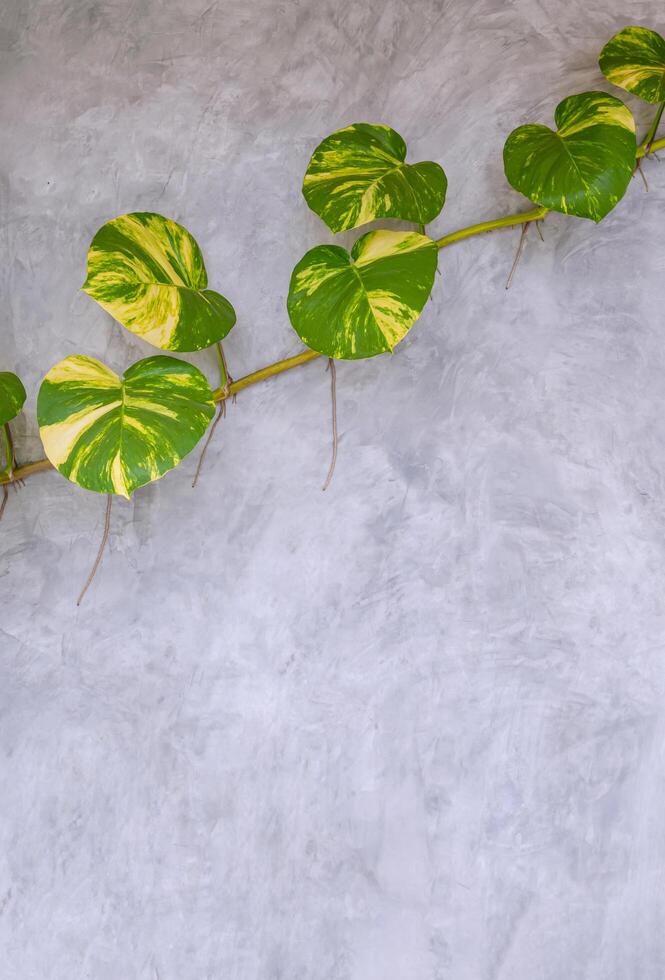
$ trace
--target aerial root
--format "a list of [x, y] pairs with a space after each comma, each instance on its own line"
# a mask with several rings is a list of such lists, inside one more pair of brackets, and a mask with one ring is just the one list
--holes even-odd
[[326, 370], [330, 370], [331, 378], [332, 421], [332, 457], [328, 473], [322, 489], [324, 492], [329, 487], [334, 473], [337, 457], [338, 438], [337, 419], [336, 377], [336, 368], [333, 358], [328, 358], [328, 365]]
[[648, 192], [649, 190], [648, 182], [642, 166], [642, 160], [638, 158], [635, 168], [635, 173], [639, 173], [642, 180], [644, 186], [645, 192]]
[[510, 288], [517, 268], [525, 247], [529, 224], [525, 222], [522, 226], [522, 229], [518, 246], [512, 266], [505, 287], [507, 291]]
[[105, 517], [104, 531], [97, 555], [94, 564], [77, 601], [77, 606], [80, 606], [83, 599], [95, 576], [101, 562], [104, 550], [108, 540], [110, 525], [111, 510], [113, 498], [113, 494], [108, 494]]
[[219, 404], [216, 417], [211, 426], [199, 459], [191, 488], [195, 488], [199, 479], [207, 451], [216, 429], [222, 417], [226, 416], [226, 402], [223, 398]]

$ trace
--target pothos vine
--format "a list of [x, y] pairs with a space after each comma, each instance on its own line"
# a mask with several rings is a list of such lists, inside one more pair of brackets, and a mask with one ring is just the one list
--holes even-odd
[[633, 114], [620, 99], [597, 90], [566, 97], [555, 109], [555, 131], [542, 124], [522, 125], [510, 134], [502, 151], [507, 181], [537, 206], [531, 210], [481, 222], [434, 239], [424, 232], [444, 206], [448, 180], [438, 162], [406, 163], [406, 144], [391, 127], [366, 123], [353, 124], [330, 135], [315, 149], [304, 176], [303, 193], [308, 205], [334, 233], [354, 229], [380, 218], [414, 222], [417, 231], [378, 229], [359, 236], [350, 253], [335, 244], [310, 248], [293, 270], [286, 304], [292, 325], [307, 349], [233, 381], [221, 345], [237, 319], [230, 301], [209, 288], [202, 253], [188, 230], [157, 213], [135, 212], [112, 219], [96, 233], [89, 248], [87, 276], [82, 288], [127, 329], [161, 350], [183, 353], [214, 347], [219, 361], [220, 385], [213, 391], [201, 371], [183, 359], [157, 354], [134, 363], [121, 378], [98, 360], [84, 355], [67, 356], [44, 376], [37, 398], [37, 417], [46, 458], [17, 466], [10, 424], [22, 410], [27, 391], [12, 372], [0, 372], [1, 518], [7, 502], [8, 487], [51, 467], [81, 487], [107, 496], [104, 537], [80, 602], [98, 566], [108, 536], [112, 496], [126, 496], [175, 468], [209, 431], [195, 476], [196, 483], [208, 444], [229, 399], [250, 386], [322, 357], [328, 358], [333, 400], [333, 455], [324, 490], [331, 480], [336, 454], [335, 361], [368, 358], [394, 349], [418, 319], [432, 291], [440, 250], [468, 238], [498, 229], [522, 226], [522, 236], [509, 282], [524, 245], [526, 230], [553, 210], [599, 222], [618, 204], [643, 159], [665, 147], [665, 137], [656, 138], [665, 103], [665, 39], [644, 27], [626, 27], [605, 44], [598, 61], [606, 80], [658, 107], [644, 138], [638, 145]]

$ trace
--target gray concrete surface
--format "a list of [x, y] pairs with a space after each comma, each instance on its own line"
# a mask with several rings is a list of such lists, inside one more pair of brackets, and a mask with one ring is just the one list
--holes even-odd
[[[661, 980], [665, 973], [665, 233], [665, 167], [648, 162], [649, 194], [636, 179], [620, 207], [599, 227], [576, 219], [547, 218], [544, 244], [533, 233], [511, 292], [503, 290], [519, 232], [504, 232], [445, 250], [432, 303], [395, 356], [339, 367], [340, 456], [331, 490], [320, 493], [329, 460], [329, 379], [319, 363], [242, 394], [218, 432], [201, 485], [190, 490], [195, 459], [114, 510], [109, 555], [82, 609], [73, 604], [100, 539], [104, 503], [52, 473], [34, 477], [11, 501], [0, 531], [0, 978], [13, 980]], [[308, 247], [332, 238], [303, 202], [299, 186], [310, 151], [332, 129], [359, 120], [389, 122], [406, 138], [414, 159], [438, 159], [449, 176], [449, 200], [433, 234], [525, 206], [502, 178], [502, 140], [516, 124], [550, 119], [561, 96], [605, 85], [595, 63], [602, 43], [627, 22], [665, 28], [662, 4], [609, 0], [455, 0], [181, 1], [4, 0], [0, 14], [2, 367], [20, 371], [31, 394], [16, 436], [23, 459], [40, 454], [33, 413], [39, 379], [56, 360], [75, 351], [93, 354], [120, 370], [148, 351], [80, 292], [88, 241], [102, 221], [130, 209], [157, 210], [184, 223], [202, 244], [212, 284], [232, 298], [240, 317], [226, 347], [236, 376], [300, 349], [284, 310], [290, 270]], [[630, 99], [643, 131], [651, 110]], [[206, 352], [195, 359], [214, 379], [214, 358]]]

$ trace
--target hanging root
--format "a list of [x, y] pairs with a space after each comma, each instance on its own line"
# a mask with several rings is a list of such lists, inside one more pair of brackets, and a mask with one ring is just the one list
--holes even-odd
[[[222, 394], [223, 396], [219, 403], [218, 413], [211, 426], [199, 459], [192, 484], [192, 488], [196, 487], [200, 476], [207, 451], [215, 432], [221, 418], [226, 415], [226, 401], [228, 397], [228, 393], [233, 380], [229, 372], [222, 344], [221, 342], [217, 342], [216, 346], [217, 354], [220, 364], [221, 384], [224, 386]], [[234, 392], [233, 397], [233, 403], [235, 404], [236, 396]]]
[[226, 403], [223, 399], [219, 404], [217, 415], [211, 426], [199, 459], [191, 488], [195, 488], [199, 479], [207, 451], [215, 431], [220, 420], [226, 413]]
[[642, 160], [639, 158], [636, 164], [635, 171], [639, 174], [643, 182], [645, 191], [648, 192], [649, 190], [648, 182], [642, 166]]
[[332, 423], [332, 457], [330, 467], [324, 484], [321, 490], [325, 491], [329, 486], [334, 473], [337, 457], [338, 436], [337, 425], [336, 379], [336, 368], [333, 358], [328, 358], [328, 368], [331, 374]]
[[524, 250], [527, 235], [530, 224], [525, 222], [523, 225], [518, 246], [512, 266], [505, 287], [507, 291], [510, 287], [518, 265]]
[[77, 601], [77, 606], [80, 606], [82, 601], [98, 570], [109, 535], [111, 510], [113, 498], [112, 494], [108, 495], [106, 508], [104, 530], [102, 538], [94, 564]]
[[2, 502], [0, 505], [0, 520], [2, 520], [7, 503], [9, 494], [8, 493], [8, 489], [6, 484], [2, 484], [2, 489], [3, 495]]

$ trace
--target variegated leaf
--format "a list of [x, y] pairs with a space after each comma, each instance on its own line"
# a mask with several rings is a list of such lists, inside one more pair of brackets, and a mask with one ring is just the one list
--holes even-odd
[[82, 288], [124, 326], [147, 342], [160, 349], [185, 352], [203, 349], [221, 340], [229, 333], [236, 320], [234, 308], [225, 297], [207, 288], [207, 275], [200, 249], [195, 240], [184, 227], [156, 213], [135, 212], [115, 218], [103, 225], [95, 235], [89, 249], [87, 278]]
[[152, 356], [136, 363], [126, 371], [122, 379], [96, 359], [75, 354], [54, 365], [45, 377], [38, 394], [37, 411], [41, 437], [49, 460], [68, 479], [86, 489], [102, 493], [114, 493], [129, 498], [135, 489], [159, 478], [176, 466], [195, 446], [205, 432], [215, 412], [211, 389], [202, 372], [186, 362], [163, 355]]
[[307, 346], [327, 356], [343, 359], [360, 359], [391, 351], [403, 338], [419, 316], [431, 292], [437, 265], [438, 249], [432, 240], [422, 234], [381, 230], [365, 234], [356, 241], [350, 254], [340, 246], [322, 245], [311, 249], [295, 267], [291, 279], [288, 300], [288, 310], [293, 327]]
[[600, 68], [607, 79], [613, 84], [635, 94], [649, 103], [665, 102], [665, 39], [658, 33], [643, 27], [629, 26], [617, 33], [604, 47], [599, 58]]
[[436, 218], [444, 203], [447, 183], [443, 169], [436, 162], [406, 163], [406, 146], [401, 136], [388, 126], [358, 123], [337, 131], [322, 141], [312, 155], [303, 183], [303, 193], [310, 208], [319, 215], [334, 233], [354, 228], [379, 218], [395, 218], [425, 224]]
[[26, 391], [21, 381], [18, 376], [11, 372], [0, 372], [0, 425], [6, 424], [16, 417], [20, 412], [26, 399]]
[[507, 178], [511, 185], [534, 202], [553, 210], [599, 221], [615, 206], [625, 193], [634, 169], [636, 153], [635, 123], [631, 112], [619, 99], [601, 92], [589, 92], [565, 98], [555, 110], [556, 133], [544, 125], [524, 125], [513, 131], [507, 139], [504, 149], [504, 165]]

